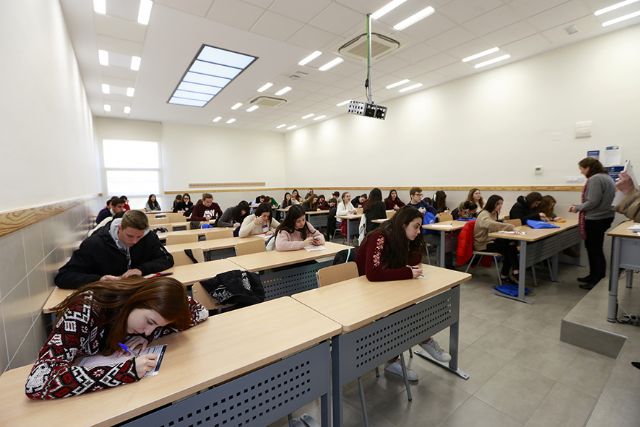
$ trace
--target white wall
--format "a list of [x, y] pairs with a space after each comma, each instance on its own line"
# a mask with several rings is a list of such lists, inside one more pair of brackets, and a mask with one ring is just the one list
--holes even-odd
[[[640, 144], [637, 124], [640, 117], [640, 25], [626, 29], [384, 103], [389, 109], [386, 121], [345, 115], [286, 134], [287, 181], [298, 186], [338, 185], [393, 186], [430, 185], [544, 185], [567, 184], [566, 177], [578, 175], [576, 163], [585, 156], [588, 149], [614, 145], [622, 145], [624, 156], [640, 164]], [[575, 121], [593, 120], [593, 137], [588, 139], [573, 139]], [[343, 165], [329, 169], [325, 167], [308, 168], [310, 155], [320, 165]], [[533, 175], [535, 165], [543, 165], [544, 175]], [[558, 132], [558, 141], [554, 143], [552, 134]]]
[[42, 204], [88, 195], [94, 195], [100, 191], [96, 171], [92, 118], [77, 64], [58, 1], [23, 0], [15, 2], [2, 2], [0, 9], [0, 50], [2, 57], [0, 76], [3, 85], [0, 115], [2, 122], [0, 145], [0, 157], [3, 161], [0, 170], [0, 211]]

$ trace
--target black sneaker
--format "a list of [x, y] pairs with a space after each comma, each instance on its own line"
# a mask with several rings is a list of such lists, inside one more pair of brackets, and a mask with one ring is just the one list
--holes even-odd
[[640, 369], [640, 362], [631, 362], [632, 365], [637, 368]]
[[590, 290], [594, 288], [597, 283], [598, 282], [590, 282], [588, 283], [584, 283], [579, 285], [579, 288], [587, 290]]
[[591, 276], [587, 275], [587, 276], [577, 278], [577, 281], [584, 283], [589, 283], [591, 280]]

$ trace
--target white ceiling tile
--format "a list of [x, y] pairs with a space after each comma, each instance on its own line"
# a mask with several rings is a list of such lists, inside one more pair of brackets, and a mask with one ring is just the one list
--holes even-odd
[[537, 32], [535, 28], [531, 24], [526, 21], [520, 21], [484, 36], [484, 39], [490, 41], [492, 45], [500, 46], [531, 36]]
[[512, 56], [512, 57], [519, 58], [527, 57], [540, 52], [547, 50], [552, 47], [551, 43], [543, 36], [539, 34], [536, 34], [527, 38], [504, 46], [503, 50]]
[[[202, 17], [206, 15], [214, 0], [191, 0], [187, 1], [181, 0], [154, 0], [154, 6], [158, 5], [162, 5], [194, 15]], [[135, 6], [136, 11], [136, 15], [133, 16], [135, 21], [137, 18], [137, 14], [138, 2], [129, 0], [119, 0]], [[109, 8], [113, 0], [109, 0], [107, 3]]]
[[96, 14], [94, 19], [96, 32], [99, 35], [107, 36], [115, 38], [119, 38], [142, 43], [144, 40], [147, 27], [138, 24], [137, 21], [132, 21]]
[[342, 5], [360, 13], [364, 15], [368, 13], [373, 13], [381, 7], [388, 3], [391, 0], [336, 0], [336, 2]]
[[462, 63], [460, 60], [454, 63], [439, 69], [438, 69], [437, 73], [441, 75], [440, 80], [437, 75], [432, 76], [429, 80], [430, 85], [432, 85], [440, 83], [442, 78], [449, 80], [461, 77], [472, 73], [474, 69], [473, 66], [467, 63]]
[[497, 30], [512, 24], [520, 20], [520, 17], [508, 6], [503, 6], [471, 20], [464, 24], [464, 27], [475, 34], [480, 36]]
[[410, 64], [417, 62], [426, 58], [435, 55], [439, 51], [428, 45], [423, 43], [419, 43], [407, 48], [401, 48], [397, 51], [392, 53], [388, 58], [399, 58], [405, 61]]
[[[423, 41], [441, 34], [457, 25], [443, 15], [436, 12], [435, 14], [430, 16], [403, 30], [399, 33], [405, 33], [410, 35], [420, 41]], [[394, 22], [395, 25], [398, 22]]]
[[143, 44], [139, 42], [130, 41], [125, 39], [109, 37], [100, 35], [98, 35], [96, 39], [97, 46], [101, 49], [106, 50], [110, 52], [115, 52], [132, 56], [134, 55], [138, 56], [142, 56], [143, 48]]
[[243, 1], [262, 8], [264, 9], [268, 9], [270, 7], [274, 0], [241, 0]]
[[460, 24], [470, 20], [487, 12], [503, 5], [503, 3], [499, 0], [453, 0], [437, 10], [438, 13], [442, 13], [453, 21]]
[[374, 73], [378, 72], [383, 73], [394, 73], [399, 72], [411, 64], [400, 57], [396, 54], [392, 54], [392, 55], [384, 58], [378, 61], [374, 61], [372, 65], [372, 69]]
[[275, 0], [268, 10], [270, 10], [281, 15], [303, 22], [309, 22], [314, 17], [328, 6], [332, 2], [329, 0], [315, 0], [311, 1], [289, 0]]
[[458, 61], [458, 59], [449, 55], [445, 54], [438, 54], [419, 62], [416, 64], [409, 66], [402, 70], [405, 77], [411, 79], [418, 75], [423, 74], [427, 72], [436, 70], [450, 64], [454, 63]]
[[445, 51], [451, 48], [467, 42], [475, 38], [475, 35], [461, 27], [455, 27], [437, 36], [426, 40], [426, 44], [440, 51]]
[[[593, 36], [601, 31], [601, 25], [599, 20], [593, 15], [591, 14], [583, 18], [567, 23], [544, 32], [542, 34], [555, 45], [560, 45], [577, 41]], [[572, 25], [579, 31], [576, 33], [571, 35], [566, 32], [565, 27]]]
[[359, 25], [364, 26], [364, 16], [357, 13], [352, 10], [340, 5], [336, 3], [333, 3], [325, 9], [309, 22], [314, 26], [338, 35], [342, 35]]
[[460, 59], [488, 49], [496, 45], [491, 41], [486, 38], [482, 37], [483, 38], [478, 38], [457, 47], [450, 49], [447, 53], [459, 59]]
[[258, 20], [251, 29], [252, 32], [266, 36], [276, 40], [285, 40], [290, 37], [304, 25], [300, 22], [272, 12], [266, 11]]
[[572, 0], [568, 2], [547, 10], [528, 19], [531, 24], [540, 31], [543, 31], [586, 16], [591, 13], [581, 0]]
[[236, 0], [216, 0], [207, 14], [207, 18], [242, 30], [249, 30], [265, 11], [261, 8]]
[[322, 30], [310, 25], [305, 25], [287, 40], [291, 44], [312, 50], [319, 50], [323, 51], [327, 46], [333, 46], [339, 37], [334, 34]]
[[542, 12], [546, 10], [550, 9], [564, 3], [568, 2], [568, 0], [537, 0], [533, 1], [529, 0], [513, 0], [509, 4], [520, 17], [524, 19]]
[[[107, 2], [107, 16], [115, 17], [130, 21], [137, 22], [138, 6], [138, 2], [134, 2], [129, 0], [111, 0]], [[207, 0], [209, 3], [213, 0]]]

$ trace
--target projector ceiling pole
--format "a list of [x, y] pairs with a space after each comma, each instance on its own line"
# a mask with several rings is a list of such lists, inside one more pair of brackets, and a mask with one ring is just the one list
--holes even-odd
[[367, 46], [367, 76], [365, 84], [366, 89], [367, 103], [373, 103], [372, 93], [371, 74], [371, 14], [366, 14], [366, 24]]

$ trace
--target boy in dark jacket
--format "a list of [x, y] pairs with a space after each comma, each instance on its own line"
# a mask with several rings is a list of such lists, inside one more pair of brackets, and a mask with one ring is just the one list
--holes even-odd
[[76, 289], [83, 285], [97, 281], [108, 281], [160, 272], [174, 266], [173, 256], [167, 252], [154, 232], [149, 232], [147, 215], [140, 211], [132, 210], [126, 212], [121, 219], [114, 219], [82, 242], [79, 249], [74, 252], [71, 258], [59, 271], [54, 280], [57, 286], [64, 289]]
[[511, 209], [509, 215], [510, 219], [521, 219], [523, 225], [526, 225], [526, 220], [547, 220], [546, 216], [538, 210], [542, 200], [542, 195], [538, 192], [532, 192], [525, 196], [519, 196], [516, 202]]

